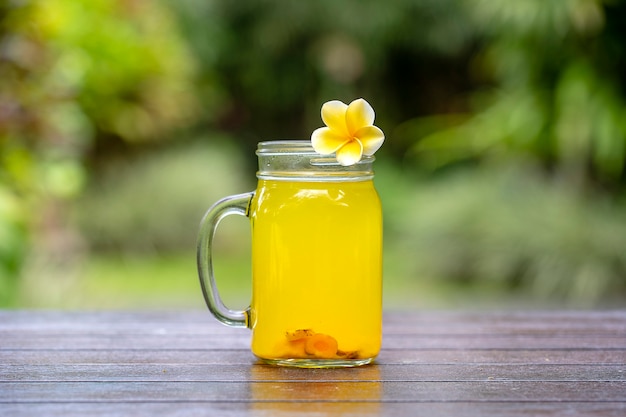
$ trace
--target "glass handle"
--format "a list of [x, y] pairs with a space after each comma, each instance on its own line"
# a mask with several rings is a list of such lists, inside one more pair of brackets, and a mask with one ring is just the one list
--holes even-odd
[[209, 309], [217, 320], [228, 326], [235, 327], [248, 327], [249, 310], [232, 310], [225, 306], [219, 295], [214, 274], [212, 252], [213, 239], [219, 222], [226, 216], [233, 214], [248, 216], [249, 208], [254, 192], [249, 192], [224, 198], [216, 203], [207, 211], [200, 224], [197, 248], [197, 265], [200, 282], [205, 301]]

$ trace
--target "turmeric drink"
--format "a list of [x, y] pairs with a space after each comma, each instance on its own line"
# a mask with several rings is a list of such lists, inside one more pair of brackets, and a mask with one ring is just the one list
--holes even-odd
[[253, 295], [248, 326], [253, 330], [252, 350], [255, 355], [270, 363], [301, 362], [309, 366], [356, 361], [362, 364], [371, 361], [379, 351], [381, 343], [382, 299], [381, 295], [382, 221], [380, 201], [371, 179], [356, 181], [326, 182], [260, 179], [249, 210], [252, 227], [252, 241]]

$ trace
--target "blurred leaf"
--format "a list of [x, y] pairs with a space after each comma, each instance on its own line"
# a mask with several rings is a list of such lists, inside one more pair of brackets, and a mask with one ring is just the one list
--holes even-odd
[[[16, 282], [26, 254], [54, 249], [59, 244], [53, 240], [41, 239], [39, 235], [61, 236], [70, 235], [62, 207], [81, 192], [88, 176], [85, 161], [87, 155], [118, 141], [134, 142], [163, 139], [190, 125], [198, 109], [194, 95], [195, 59], [178, 31], [175, 20], [161, 2], [145, 0], [122, 1], [112, 0], [31, 0], [0, 3], [0, 156], [0, 191], [8, 196], [23, 215], [23, 224], [19, 224], [0, 210], [0, 227], [10, 235], [2, 241], [10, 246], [0, 254], [0, 270]], [[10, 298], [16, 290], [14, 285], [6, 294]]]
[[606, 177], [618, 178], [622, 174], [626, 155], [626, 117], [626, 103], [618, 96], [607, 82], [599, 79], [590, 66], [582, 61], [571, 65], [565, 69], [557, 87], [556, 96], [556, 117], [555, 134], [558, 145], [558, 155], [566, 165], [576, 164], [579, 170], [584, 170], [589, 159], [595, 168]]

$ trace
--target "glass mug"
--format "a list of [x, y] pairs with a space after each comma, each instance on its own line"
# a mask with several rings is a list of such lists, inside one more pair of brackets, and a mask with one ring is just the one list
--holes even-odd
[[[198, 241], [198, 271], [203, 294], [208, 307], [217, 320], [231, 327], [249, 327], [252, 331], [251, 351], [266, 364], [302, 367], [345, 367], [363, 365], [372, 362], [380, 350], [382, 334], [382, 214], [380, 200], [373, 183], [373, 156], [365, 157], [358, 163], [348, 167], [339, 165], [334, 156], [323, 156], [315, 152], [307, 140], [260, 142], [256, 153], [259, 161], [258, 184], [256, 191], [227, 197], [214, 204], [202, 219]], [[246, 311], [231, 310], [220, 300], [213, 271], [211, 245], [220, 219], [232, 214], [247, 216], [250, 220], [252, 236], [252, 301]]]

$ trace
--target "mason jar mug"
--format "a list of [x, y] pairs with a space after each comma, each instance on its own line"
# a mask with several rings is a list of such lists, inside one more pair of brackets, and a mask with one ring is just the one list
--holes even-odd
[[[219, 201], [208, 210], [202, 221], [198, 241], [198, 269], [204, 297], [209, 309], [218, 320], [230, 326], [252, 329], [251, 351], [263, 362], [276, 365], [304, 367], [343, 367], [363, 365], [371, 362], [380, 351], [382, 327], [382, 214], [380, 201], [373, 182], [373, 156], [367, 156], [352, 166], [341, 166], [333, 156], [323, 156], [315, 152], [308, 141], [289, 141], [260, 142], [256, 152], [259, 164], [257, 189], [253, 192], [227, 197]], [[223, 304], [218, 293], [212, 265], [212, 243], [219, 221], [230, 214], [248, 216], [251, 226], [252, 258], [252, 298], [249, 308], [243, 311], [231, 310]]]

